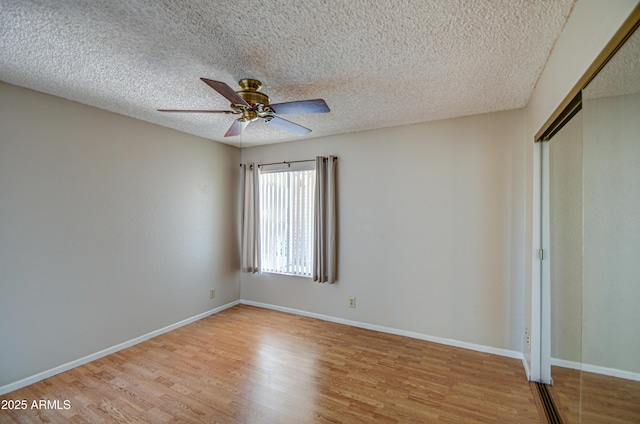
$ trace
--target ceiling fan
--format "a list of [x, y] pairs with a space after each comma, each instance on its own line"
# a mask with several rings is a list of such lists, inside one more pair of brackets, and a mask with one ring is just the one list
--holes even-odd
[[326, 113], [331, 111], [323, 99], [305, 100], [273, 104], [269, 104], [269, 96], [259, 91], [263, 83], [254, 79], [242, 79], [238, 83], [242, 90], [234, 91], [227, 83], [204, 78], [200, 79], [231, 102], [231, 110], [184, 110], [158, 109], [161, 112], [198, 113], [216, 113], [240, 115], [233, 123], [224, 136], [228, 137], [240, 135], [244, 129], [250, 122], [260, 119], [267, 124], [284, 130], [299, 136], [304, 136], [312, 131], [307, 128], [282, 118], [277, 115], [291, 114]]

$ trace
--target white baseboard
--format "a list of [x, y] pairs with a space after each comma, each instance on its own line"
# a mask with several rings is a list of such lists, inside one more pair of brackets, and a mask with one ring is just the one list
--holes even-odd
[[551, 365], [566, 368], [585, 371], [588, 372], [598, 374], [630, 380], [636, 381], [640, 381], [640, 373], [631, 372], [617, 369], [599, 366], [555, 358], [551, 358]]
[[461, 348], [517, 359], [523, 359], [523, 355], [521, 352], [465, 342], [452, 339], [431, 336], [419, 333], [371, 324], [320, 314], [269, 304], [242, 299], [240, 302], [242, 304], [264, 308], [308, 317], [355, 327], [418, 339]]
[[582, 368], [582, 364], [578, 362], [559, 359], [557, 358], [551, 358], [550, 364], [553, 366], [557, 366], [570, 369], [581, 370]]
[[528, 362], [526, 358], [523, 353], [522, 357], [522, 361], [525, 373], [526, 376], [528, 381], [531, 381], [531, 375], [530, 368]]
[[0, 395], [3, 395], [66, 371], [116, 352], [186, 325], [239, 304], [238, 300], [213, 309], [176, 323], [140, 336], [133, 339], [108, 348], [67, 363], [20, 380], [0, 387]]
[[[45, 379], [103, 357], [191, 323], [239, 304], [244, 304], [322, 320], [385, 333], [403, 336], [476, 351], [522, 360], [526, 375], [529, 376], [528, 364], [521, 352], [460, 341], [453, 339], [432, 336], [419, 333], [366, 323], [279, 306], [246, 300], [238, 300], [200, 314], [111, 347], [23, 379], [0, 387], [0, 396]], [[636, 375], [635, 379], [640, 380], [640, 375]]]

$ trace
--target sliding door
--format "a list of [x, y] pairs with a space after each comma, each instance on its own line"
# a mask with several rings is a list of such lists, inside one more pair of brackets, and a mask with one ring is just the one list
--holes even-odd
[[636, 32], [583, 91], [583, 247], [582, 392], [582, 422], [640, 422], [640, 30]]
[[549, 182], [548, 186], [550, 239], [549, 244], [550, 274], [552, 394], [562, 418], [568, 423], [640, 423], [640, 31], [636, 31], [582, 92], [582, 110], [551, 139], [549, 149]]
[[583, 233], [583, 113], [579, 112], [548, 142], [543, 144], [548, 144], [549, 182], [542, 187], [548, 190], [546, 196], [549, 206], [549, 223], [545, 228], [549, 229], [549, 240], [545, 245], [548, 249], [548, 261], [543, 261], [550, 265], [549, 282], [545, 285], [549, 294], [548, 301], [550, 305], [550, 348], [551, 378], [553, 382], [552, 394], [560, 396], [556, 403], [566, 421], [572, 423], [579, 423], [581, 393], [580, 386], [582, 362], [582, 299], [583, 259], [582, 255]]

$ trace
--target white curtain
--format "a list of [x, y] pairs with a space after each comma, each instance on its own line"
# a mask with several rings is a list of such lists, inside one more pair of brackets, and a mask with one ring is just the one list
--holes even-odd
[[242, 271], [256, 273], [261, 271], [260, 242], [259, 179], [259, 166], [255, 163], [251, 165], [243, 165], [243, 214], [242, 237]]
[[334, 283], [337, 277], [336, 248], [336, 162], [337, 158], [333, 156], [327, 157], [316, 157], [316, 179], [314, 225], [314, 250], [313, 281]]

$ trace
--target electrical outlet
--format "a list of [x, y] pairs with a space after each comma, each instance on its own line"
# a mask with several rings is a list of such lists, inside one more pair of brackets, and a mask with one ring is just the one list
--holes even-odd
[[351, 308], [355, 308], [356, 306], [356, 298], [354, 297], [350, 297], [349, 299], [348, 306]]
[[528, 347], [532, 346], [531, 345], [531, 334], [528, 328], [525, 331], [526, 342]]
[[215, 289], [210, 289], [210, 299], [216, 298], [215, 297]]

